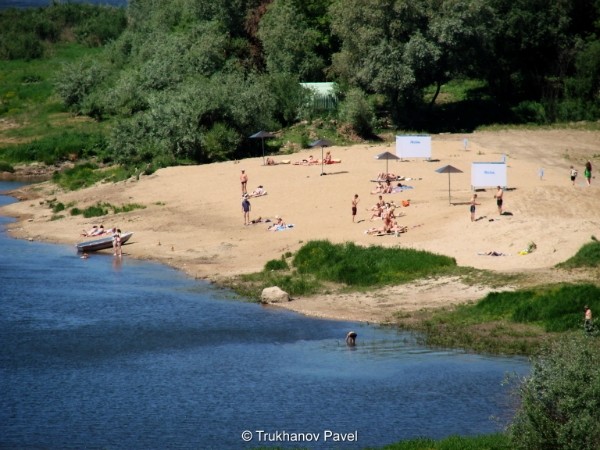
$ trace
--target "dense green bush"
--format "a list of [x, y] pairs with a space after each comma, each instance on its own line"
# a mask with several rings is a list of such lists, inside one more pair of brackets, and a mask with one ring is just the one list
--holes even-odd
[[346, 284], [350, 286], [374, 286], [405, 282], [421, 277], [442, 273], [446, 270], [456, 267], [456, 261], [452, 258], [427, 252], [408, 249], [385, 248], [374, 246], [364, 248], [353, 243], [339, 244], [333, 244], [328, 241], [313, 241], [304, 245], [296, 254], [293, 259], [293, 264], [300, 274], [310, 274], [321, 280], [327, 280]]
[[285, 270], [289, 269], [289, 266], [285, 259], [281, 258], [283, 259], [277, 259], [268, 261], [265, 265], [264, 271], [272, 271]]
[[596, 338], [581, 336], [569, 336], [548, 346], [534, 359], [530, 375], [524, 379], [518, 390], [521, 404], [510, 430], [514, 448], [526, 450], [535, 449], [597, 450], [600, 446], [600, 345]]
[[525, 123], [542, 124], [546, 123], [547, 121], [546, 111], [544, 107], [541, 103], [530, 101], [525, 101], [520, 103], [515, 107], [513, 108], [513, 112], [519, 122]]
[[101, 203], [96, 203], [98, 204], [94, 205], [88, 207], [83, 210], [83, 217], [88, 218], [98, 217], [107, 215], [108, 213], [108, 209]]
[[373, 127], [376, 119], [374, 109], [369, 102], [367, 97], [362, 90], [355, 88], [349, 91], [340, 105], [339, 114], [339, 118], [342, 122], [350, 124], [358, 135], [364, 137], [370, 137], [373, 133]]

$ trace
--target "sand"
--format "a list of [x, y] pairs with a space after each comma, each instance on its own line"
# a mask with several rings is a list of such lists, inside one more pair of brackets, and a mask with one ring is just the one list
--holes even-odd
[[[381, 226], [381, 221], [370, 222], [368, 209], [378, 198], [370, 193], [376, 184], [369, 181], [386, 168], [386, 162], [374, 158], [383, 151], [395, 152], [395, 142], [330, 147], [333, 157], [342, 163], [325, 166], [307, 166], [286, 164], [264, 167], [262, 157], [207, 165], [166, 168], [151, 175], [114, 184], [101, 183], [80, 191], [64, 192], [48, 181], [14, 194], [24, 200], [0, 209], [1, 214], [19, 218], [8, 227], [13, 237], [72, 245], [82, 240], [81, 231], [100, 223], [136, 233], [124, 249], [125, 257], [155, 260], [180, 269], [193, 277], [219, 282], [225, 277], [262, 270], [266, 262], [298, 249], [309, 240], [326, 239], [336, 243], [352, 241], [358, 244], [421, 249], [453, 257], [459, 265], [503, 273], [539, 273], [544, 283], [565, 277], [551, 267], [569, 258], [594, 235], [600, 237], [600, 182], [594, 178], [588, 187], [583, 177], [583, 166], [589, 158], [596, 167], [600, 161], [600, 132], [572, 130], [509, 130], [432, 136], [432, 161], [417, 159], [389, 162], [389, 171], [408, 178], [401, 182], [414, 188], [403, 192], [383, 195], [386, 201], [410, 200], [410, 206], [402, 208], [399, 223], [408, 227], [408, 231], [400, 236], [370, 236], [363, 232], [371, 226]], [[395, 286], [363, 294], [329, 295], [294, 299], [282, 306], [312, 316], [382, 323], [390, 320], [395, 312], [438, 307], [479, 299], [495, 287], [465, 285], [455, 278], [420, 281], [406, 286]], [[471, 197], [471, 162], [497, 162], [506, 159], [508, 188], [504, 195], [504, 209], [513, 215], [498, 215], [493, 187], [478, 192], [477, 221], [471, 223], [468, 203]], [[83, 209], [100, 201], [119, 206], [134, 203], [146, 206], [131, 212], [91, 219], [69, 215], [59, 220], [50, 220], [53, 214], [46, 201], [53, 199]], [[251, 219], [281, 217], [294, 227], [280, 232], [267, 232], [268, 222], [244, 227], [239, 176], [243, 168], [249, 176], [248, 191], [263, 184], [268, 195], [251, 199]], [[298, 161], [311, 155], [321, 158], [321, 148], [273, 157], [277, 161]], [[464, 171], [450, 175], [452, 205], [449, 201], [448, 176], [434, 171], [448, 163]], [[355, 193], [360, 197], [356, 224], [351, 221], [351, 202]], [[570, 182], [569, 166], [573, 165], [580, 171], [574, 187]], [[535, 241], [537, 250], [524, 256], [518, 253]], [[489, 251], [501, 252], [507, 256], [480, 255]]]

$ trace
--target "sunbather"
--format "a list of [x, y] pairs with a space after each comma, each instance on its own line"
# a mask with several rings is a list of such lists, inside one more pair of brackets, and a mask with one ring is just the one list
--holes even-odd
[[286, 225], [282, 218], [276, 215], [275, 222], [267, 228], [267, 231], [277, 231], [286, 227]]
[[82, 236], [88, 237], [97, 236], [101, 236], [106, 233], [105, 229], [104, 229], [103, 225], [98, 226], [94, 225], [89, 231], [83, 231]]
[[398, 177], [396, 174], [392, 173], [390, 173], [380, 172], [377, 177], [376, 179], [379, 181], [395, 181]]
[[377, 203], [375, 209], [372, 209], [373, 212], [370, 218], [371, 221], [376, 218], [381, 218], [383, 210], [382, 205], [379, 203]]
[[267, 192], [262, 185], [260, 185], [255, 189], [254, 189], [252, 193], [249, 194], [249, 197], [256, 197], [264, 195], [268, 194], [267, 193]]
[[378, 182], [378, 183], [374, 190], [371, 191], [371, 194], [380, 194], [385, 193], [385, 189], [386, 190], [385, 186], [382, 182]]

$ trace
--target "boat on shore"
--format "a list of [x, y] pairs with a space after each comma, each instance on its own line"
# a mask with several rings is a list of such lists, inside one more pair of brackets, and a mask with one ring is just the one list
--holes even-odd
[[[78, 252], [92, 252], [100, 250], [112, 248], [112, 235], [89, 241], [79, 242], [76, 246]], [[121, 245], [125, 244], [130, 238], [133, 234], [133, 232], [127, 232], [122, 234], [121, 235]]]

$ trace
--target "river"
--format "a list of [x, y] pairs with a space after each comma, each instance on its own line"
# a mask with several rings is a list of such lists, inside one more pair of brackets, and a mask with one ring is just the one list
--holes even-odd
[[[71, 245], [56, 245], [9, 238], [4, 230], [10, 218], [0, 217], [0, 442], [0, 448], [211, 449], [235, 449], [268, 446], [316, 448], [365, 448], [420, 436], [439, 438], [454, 434], [473, 435], [500, 431], [513, 415], [515, 405], [507, 387], [501, 384], [506, 373], [526, 374], [530, 366], [525, 358], [493, 357], [419, 346], [411, 334], [372, 325], [309, 318], [284, 310], [247, 302], [228, 291], [194, 280], [164, 265], [98, 254], [82, 260]], [[344, 335], [351, 329], [359, 333], [356, 347], [345, 346]], [[143, 237], [134, 235], [129, 245], [144, 245]], [[0, 193], [16, 184], [0, 182]], [[0, 205], [14, 200], [0, 196]], [[335, 435], [346, 442], [331, 442]], [[288, 442], [297, 437], [305, 441]], [[74, 243], [79, 231], [74, 229]]]

